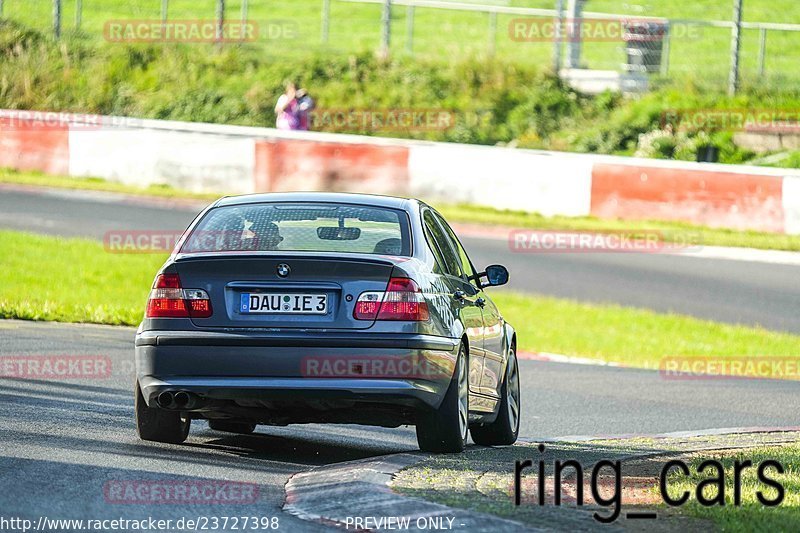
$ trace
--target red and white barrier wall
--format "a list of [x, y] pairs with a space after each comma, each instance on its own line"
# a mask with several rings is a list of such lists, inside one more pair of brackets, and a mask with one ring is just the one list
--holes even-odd
[[757, 167], [693, 163], [538, 151], [308, 132], [283, 132], [274, 129], [80, 115], [40, 114], [36, 112], [0, 111], [0, 166], [75, 176], [93, 176], [135, 185], [166, 184], [186, 190], [237, 193], [296, 190], [330, 190], [395, 194], [557, 215], [577, 216], [592, 215], [605, 218], [680, 220], [713, 226], [800, 234], [800, 171]]

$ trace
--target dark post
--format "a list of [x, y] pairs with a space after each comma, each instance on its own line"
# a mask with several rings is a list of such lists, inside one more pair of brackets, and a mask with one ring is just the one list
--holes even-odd
[[553, 57], [555, 74], [558, 75], [560, 71], [561, 67], [562, 43], [562, 33], [564, 21], [564, 0], [557, 0], [556, 8], [557, 12], [556, 24], [556, 28], [554, 36], [554, 53]]
[[389, 56], [391, 27], [391, 0], [384, 0], [382, 14], [382, 32], [381, 51], [381, 55], [385, 57]]
[[62, 6], [62, 0], [54, 0], [53, 5], [53, 33], [55, 38], [59, 39], [61, 35], [61, 28]]
[[728, 89], [729, 95], [735, 95], [739, 86], [739, 67], [741, 40], [741, 28], [742, 18], [743, 0], [734, 0], [734, 11], [732, 35], [731, 56], [731, 65], [729, 77]]
[[222, 42], [224, 35], [225, 8], [225, 0], [217, 0], [216, 9], [216, 38], [217, 42]]
[[329, 38], [330, 12], [330, 0], [323, 0], [322, 12], [322, 16], [321, 39], [322, 43], [327, 43]]

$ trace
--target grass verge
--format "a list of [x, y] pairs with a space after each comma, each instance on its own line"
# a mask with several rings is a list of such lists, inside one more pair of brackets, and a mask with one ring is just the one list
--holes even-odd
[[[563, 300], [498, 291], [491, 295], [518, 332], [521, 349], [561, 353], [619, 362], [638, 367], [654, 367], [663, 357], [676, 355], [761, 356], [784, 356], [800, 353], [800, 336], [741, 326], [724, 325], [683, 316], [659, 314], [643, 310], [604, 305], [592, 305]], [[101, 243], [84, 239], [68, 239], [0, 230], [0, 248], [4, 268], [0, 269], [0, 318], [98, 323], [136, 326], [141, 319], [147, 294], [155, 273], [166, 257], [162, 254], [109, 254]]]
[[[707, 459], [715, 460], [722, 464], [725, 473], [724, 504], [705, 507], [692, 498], [686, 509], [691, 515], [713, 521], [721, 531], [732, 532], [773, 531], [797, 531], [800, 526], [800, 452], [800, 443], [778, 447], [761, 447], [733, 452], [722, 452], [695, 458], [689, 465], [691, 474], [688, 478], [675, 473], [670, 480], [671, 496], [678, 498], [684, 491], [694, 492], [701, 481], [717, 474], [715, 467], [707, 470], [702, 475], [697, 473], [699, 466]], [[757, 498], [758, 491], [771, 502], [777, 499], [777, 490], [766, 485], [758, 479], [757, 470], [759, 465], [768, 460], [778, 461], [786, 471], [779, 475], [774, 468], [766, 469], [766, 476], [777, 481], [784, 487], [785, 495], [780, 504], [775, 506], [765, 506]], [[754, 466], [743, 471], [741, 482], [741, 505], [734, 505], [734, 485], [732, 473], [736, 462], [751, 461]], [[713, 499], [720, 493], [714, 484], [704, 490], [705, 497]]]
[[[568, 217], [562, 216], [546, 217], [539, 214], [468, 205], [445, 204], [432, 202], [439, 211], [450, 221], [491, 226], [504, 226], [516, 229], [529, 229], [598, 232], [658, 232], [659, 238], [666, 242], [689, 243], [695, 245], [724, 246], [793, 251], [800, 251], [800, 235], [784, 235], [771, 233], [710, 228], [681, 222], [605, 220], [592, 217]], [[0, 169], [0, 183], [56, 188], [100, 191], [152, 197], [206, 200], [210, 201], [220, 197], [223, 193], [195, 193], [173, 188], [165, 185], [156, 185], [145, 188], [117, 183], [98, 178], [79, 178], [46, 175], [38, 172], [23, 172], [7, 169]]]
[[697, 356], [714, 357], [781, 357], [796, 356], [800, 351], [800, 336], [770, 331], [760, 328], [724, 324], [677, 314], [663, 314], [641, 309], [609, 305], [588, 304], [569, 300], [492, 290], [491, 296], [509, 322], [513, 324], [520, 340], [520, 348], [526, 350], [550, 352], [616, 362], [636, 367], [657, 368], [665, 357]]
[[215, 193], [196, 193], [178, 189], [165, 185], [152, 185], [148, 187], [141, 187], [108, 181], [102, 178], [89, 177], [85, 178], [77, 178], [62, 176], [49, 175], [37, 172], [16, 171], [9, 169], [0, 169], [0, 183], [74, 190], [84, 190], [116, 193], [147, 197], [193, 199], [210, 201], [219, 198], [223, 194]]
[[[620, 461], [619, 517], [615, 524], [625, 530], [641, 531], [642, 521], [626, 520], [627, 513], [634, 511], [653, 511], [659, 518], [646, 523], [654, 531], [708, 530], [733, 531], [796, 531], [800, 525], [800, 472], [797, 467], [800, 454], [796, 431], [650, 439], [640, 438], [582, 442], [548, 442], [543, 453], [533, 444], [518, 444], [506, 447], [472, 448], [461, 454], [435, 456], [401, 471], [394, 478], [392, 488], [399, 493], [447, 505], [496, 515], [545, 529], [589, 531], [602, 527], [592, 515], [595, 511], [604, 518], [612, 515], [615, 504], [598, 505], [591, 497], [591, 472], [598, 461]], [[723, 464], [726, 506], [703, 507], [697, 502], [696, 491], [702, 481], [717, 476], [716, 468], [697, 475], [699, 465], [710, 458]], [[778, 507], [765, 507], [758, 502], [756, 494], [760, 490], [766, 498], [774, 499], [777, 493], [757, 479], [757, 467], [765, 460], [777, 461], [786, 468], [783, 475], [767, 469], [767, 476], [783, 485], [786, 496]], [[576, 460], [583, 468], [583, 506], [574, 501], [577, 485], [572, 468], [567, 469], [560, 493], [567, 495], [562, 506], [554, 505], [554, 496], [558, 489], [553, 480], [554, 462]], [[666, 506], [658, 488], [659, 479], [667, 461], [678, 458], [689, 466], [690, 474], [686, 477], [676, 469], [667, 476], [668, 495], [674, 499], [688, 491], [690, 496], [685, 505], [673, 509]], [[755, 467], [744, 470], [741, 483], [742, 505], [733, 506], [734, 463], [749, 460]], [[520, 481], [521, 506], [514, 505], [514, 463], [531, 459], [534, 465], [524, 471]], [[605, 468], [599, 479], [602, 494], [609, 502], [615, 493], [611, 471]], [[538, 505], [538, 461], [544, 464], [545, 486], [545, 506]], [[703, 494], [711, 499], [717, 491], [706, 488]]]
[[70, 322], [86, 322], [117, 325], [138, 325], [143, 315], [145, 302], [156, 271], [165, 259], [165, 255], [123, 255], [107, 253], [101, 243], [83, 239], [65, 239], [18, 232], [0, 231], [0, 254], [3, 258], [0, 273], [0, 318]]
[[742, 231], [701, 226], [683, 222], [650, 220], [638, 221], [612, 219], [608, 220], [591, 217], [572, 217], [560, 216], [546, 217], [540, 214], [467, 205], [437, 205], [436, 207], [450, 222], [478, 223], [488, 225], [505, 226], [518, 229], [559, 230], [567, 231], [604, 232], [620, 232], [633, 233], [656, 232], [660, 240], [699, 246], [720, 246], [795, 251], [800, 251], [800, 236], [752, 231]]

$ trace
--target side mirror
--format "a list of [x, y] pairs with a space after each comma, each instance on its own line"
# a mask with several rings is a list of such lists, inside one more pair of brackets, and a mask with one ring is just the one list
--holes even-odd
[[486, 270], [480, 277], [486, 276], [488, 282], [483, 286], [497, 286], [506, 284], [509, 279], [509, 273], [505, 266], [499, 265], [491, 265], [486, 268]]

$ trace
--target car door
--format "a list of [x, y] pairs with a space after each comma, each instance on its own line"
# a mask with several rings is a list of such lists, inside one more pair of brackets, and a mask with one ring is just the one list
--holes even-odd
[[502, 373], [504, 362], [504, 333], [503, 320], [497, 307], [484, 291], [477, 286], [477, 273], [466, 251], [453, 230], [441, 216], [435, 213], [436, 217], [455, 246], [463, 269], [474, 282], [475, 298], [476, 304], [482, 309], [484, 361], [480, 385], [481, 392], [493, 396], [498, 396], [503, 374]]
[[463, 272], [460, 259], [453, 244], [442, 226], [438, 223], [432, 210], [424, 209], [422, 216], [427, 240], [434, 254], [441, 263], [441, 276], [451, 296], [450, 302], [452, 307], [453, 315], [459, 317], [465, 328], [469, 344], [469, 379], [470, 389], [474, 392], [479, 392], [483, 373], [483, 323], [482, 310], [479, 306], [477, 289], [467, 279], [467, 275]]

